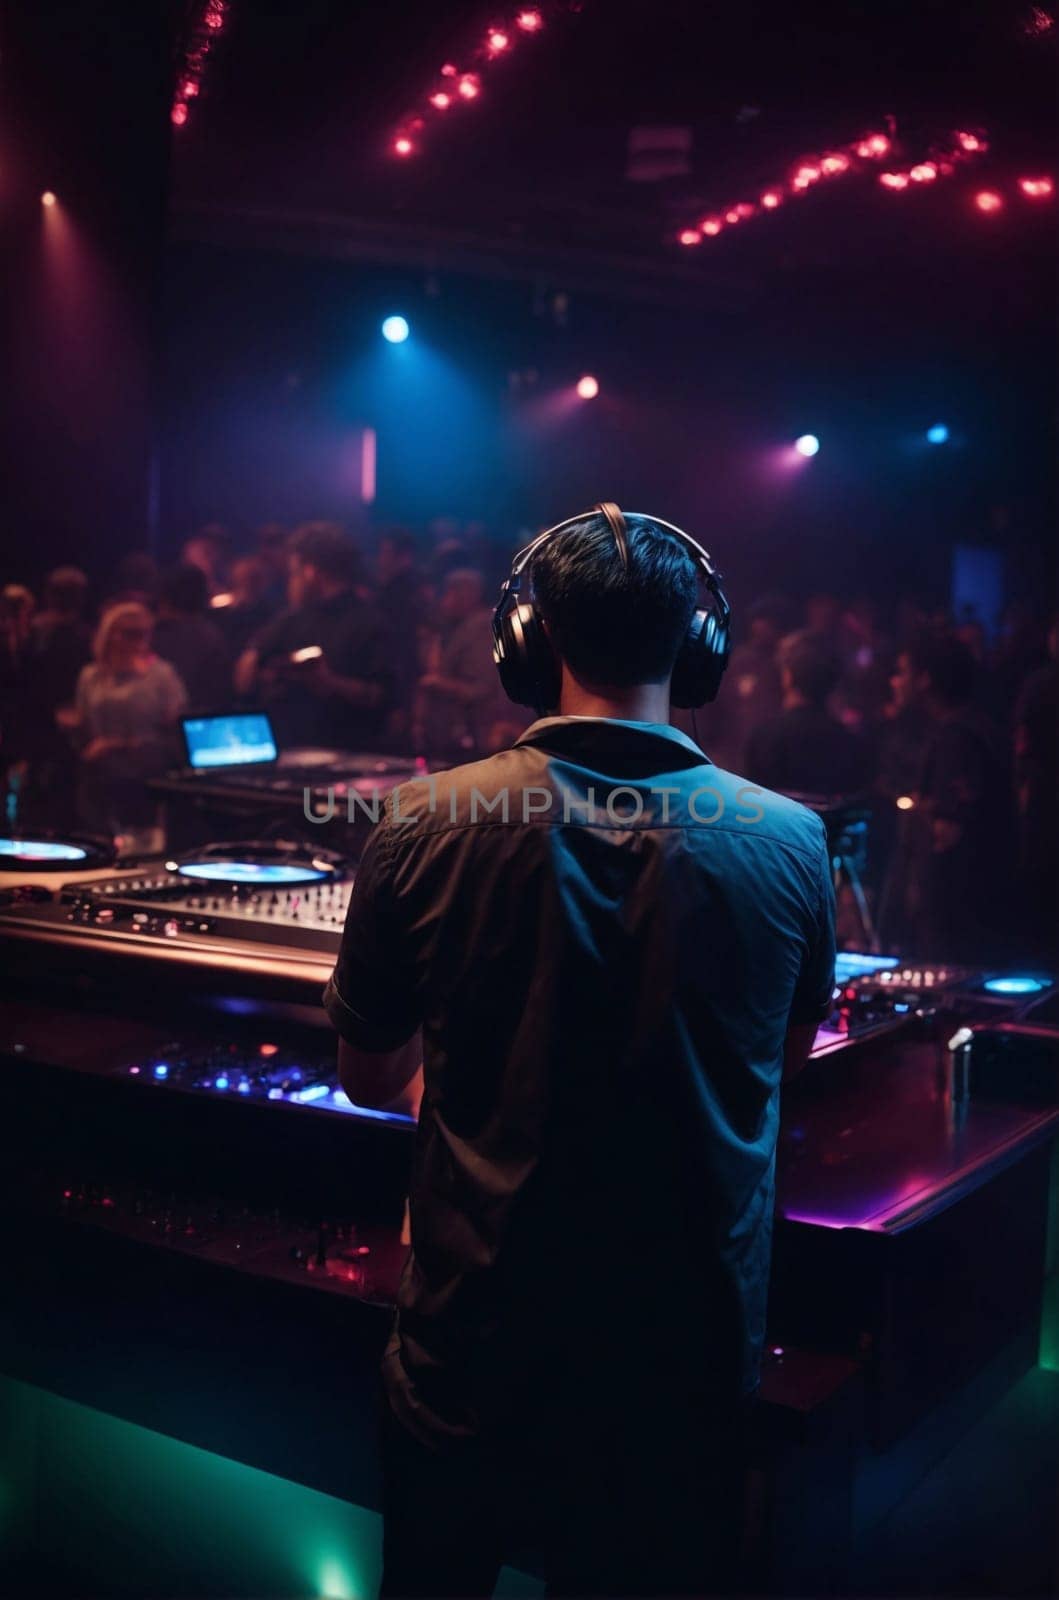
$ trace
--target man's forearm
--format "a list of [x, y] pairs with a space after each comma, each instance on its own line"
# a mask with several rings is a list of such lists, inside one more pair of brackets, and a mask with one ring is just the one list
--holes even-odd
[[338, 1061], [339, 1078], [345, 1092], [354, 1103], [375, 1109], [405, 1109], [414, 1103], [413, 1115], [417, 1111], [421, 1085], [416, 1083], [422, 1069], [422, 1039], [418, 1029], [409, 1041], [392, 1051], [383, 1052], [367, 1051], [340, 1038]]

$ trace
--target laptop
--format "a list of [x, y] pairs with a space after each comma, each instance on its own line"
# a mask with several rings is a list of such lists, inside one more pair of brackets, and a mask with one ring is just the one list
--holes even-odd
[[199, 777], [210, 774], [226, 774], [267, 777], [271, 774], [303, 772], [319, 775], [320, 769], [340, 772], [347, 769], [382, 772], [408, 765], [391, 757], [330, 749], [300, 748], [281, 751], [269, 713], [255, 710], [184, 716], [180, 721], [187, 761], [186, 770]]

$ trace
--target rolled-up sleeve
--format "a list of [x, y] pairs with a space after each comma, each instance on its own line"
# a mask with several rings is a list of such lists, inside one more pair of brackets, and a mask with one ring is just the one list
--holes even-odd
[[349, 1043], [366, 1051], [383, 1052], [395, 1049], [412, 1037], [421, 1022], [416, 993], [415, 973], [403, 942], [393, 901], [394, 831], [387, 815], [374, 830], [357, 871], [336, 966], [324, 992], [324, 1006], [336, 1030]]
[[825, 834], [822, 838], [817, 864], [816, 912], [807, 933], [805, 951], [790, 1014], [791, 1024], [804, 1024], [822, 1021], [829, 1013], [832, 1005], [835, 981], [836, 936], [835, 927], [835, 898], [829, 851]]

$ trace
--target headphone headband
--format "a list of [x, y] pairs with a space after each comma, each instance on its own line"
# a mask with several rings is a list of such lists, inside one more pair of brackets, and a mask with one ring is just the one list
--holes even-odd
[[[598, 512], [608, 524], [625, 572], [629, 570], [629, 532], [624, 515], [614, 502], [600, 502], [590, 510], [568, 518], [542, 532], [514, 556], [509, 577], [504, 581], [493, 618], [494, 657], [505, 693], [516, 703], [543, 711], [558, 703], [560, 668], [533, 600], [520, 601], [522, 576], [538, 551], [552, 538]], [[704, 704], [716, 697], [728, 662], [730, 606], [721, 586], [721, 579], [707, 551], [682, 529], [660, 518], [644, 515], [643, 519], [675, 537], [694, 561], [710, 598], [709, 609], [696, 609], [673, 668], [670, 692], [673, 706], [690, 707]]]
[[[564, 520], [541, 532], [513, 558], [510, 578], [511, 592], [517, 593], [520, 586], [518, 581], [534, 556], [544, 544], [567, 528], [583, 521], [597, 510], [605, 516], [615, 537], [626, 571], [628, 567], [627, 528], [624, 514], [614, 502], [600, 502], [590, 510]], [[730, 607], [721, 587], [722, 577], [715, 567], [709, 554], [695, 539], [679, 527], [654, 515], [629, 512], [633, 516], [638, 516], [675, 536], [683, 545], [699, 569], [706, 585], [717, 604], [720, 616], [726, 621], [730, 615]], [[620, 535], [610, 514], [615, 513], [620, 522]]]

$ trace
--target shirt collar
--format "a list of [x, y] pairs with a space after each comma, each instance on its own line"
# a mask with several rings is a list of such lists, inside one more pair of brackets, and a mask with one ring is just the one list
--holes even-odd
[[530, 745], [563, 756], [613, 752], [645, 754], [656, 752], [658, 770], [713, 763], [688, 734], [671, 725], [611, 718], [580, 716], [550, 716], [536, 720], [515, 742], [516, 746]]

